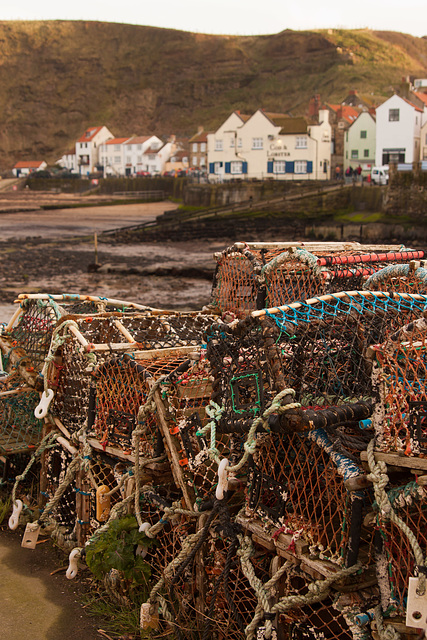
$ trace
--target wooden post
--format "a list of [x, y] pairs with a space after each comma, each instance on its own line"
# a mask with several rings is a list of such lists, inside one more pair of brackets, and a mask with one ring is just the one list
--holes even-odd
[[98, 243], [97, 234], [95, 231], [94, 236], [94, 241], [95, 259], [95, 265], [98, 265]]

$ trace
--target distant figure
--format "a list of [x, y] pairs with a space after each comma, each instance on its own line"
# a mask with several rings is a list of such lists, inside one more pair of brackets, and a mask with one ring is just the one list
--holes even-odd
[[357, 174], [358, 180], [360, 180], [361, 183], [362, 181], [362, 169], [359, 163], [359, 165], [355, 170]]
[[341, 178], [341, 167], [338, 165], [337, 164], [335, 171], [335, 176], [337, 181], [339, 181]]

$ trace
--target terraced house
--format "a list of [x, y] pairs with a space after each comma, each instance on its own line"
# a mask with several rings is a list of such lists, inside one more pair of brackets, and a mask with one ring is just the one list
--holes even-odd
[[318, 121], [312, 121], [303, 117], [289, 117], [284, 114], [272, 113], [259, 109], [251, 116], [242, 114], [238, 111], [233, 112], [215, 132], [207, 135], [208, 163], [209, 178], [211, 182], [235, 179], [256, 179], [301, 180], [317, 179], [326, 180], [330, 178], [331, 153], [331, 130], [327, 110], [320, 110]]

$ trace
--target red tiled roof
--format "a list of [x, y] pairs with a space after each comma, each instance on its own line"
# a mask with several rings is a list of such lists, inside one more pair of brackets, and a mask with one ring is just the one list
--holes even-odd
[[37, 168], [44, 162], [42, 161], [18, 161], [14, 166], [14, 168]]
[[413, 92], [415, 96], [427, 106], [427, 93], [421, 92]]
[[110, 140], [104, 143], [107, 145], [123, 144], [130, 140], [128, 139], [130, 138], [114, 138]]
[[355, 121], [361, 112], [361, 110], [348, 105], [327, 104], [327, 106], [337, 113], [339, 111], [341, 111], [341, 117], [351, 123]]
[[422, 113], [423, 111], [424, 110], [419, 107], [418, 107], [408, 99], [404, 97], [400, 96], [406, 102], [416, 110]]
[[100, 127], [91, 127], [87, 129], [83, 135], [79, 138], [77, 142], [87, 142], [92, 140], [95, 136], [102, 128], [102, 126], [98, 126]]

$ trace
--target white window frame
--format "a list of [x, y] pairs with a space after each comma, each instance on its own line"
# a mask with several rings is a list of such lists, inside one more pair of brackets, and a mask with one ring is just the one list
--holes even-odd
[[275, 161], [273, 164], [273, 173], [278, 174], [282, 174], [286, 173], [286, 161], [280, 160], [279, 161]]
[[222, 173], [223, 166], [222, 168], [221, 166], [221, 162], [218, 161], [214, 163], [214, 173], [217, 175], [221, 173]]
[[297, 160], [295, 161], [294, 162], [294, 173], [297, 174], [307, 174], [307, 161], [305, 160]]
[[192, 150], [195, 154], [196, 153], [198, 148], [198, 144], [197, 143], [193, 143], [192, 146]]
[[242, 162], [240, 161], [232, 161], [230, 164], [230, 173], [235, 175], [240, 174], [242, 174]]
[[215, 139], [215, 151], [223, 151], [223, 140], [221, 139]]
[[252, 150], [262, 150], [263, 148], [263, 138], [261, 137], [255, 137], [253, 138], [252, 139]]
[[359, 159], [359, 153], [358, 149], [352, 149], [351, 152], [351, 159]]
[[202, 144], [201, 142], [201, 147], [200, 151], [203, 153], [206, 152], [206, 144], [204, 141]]
[[389, 111], [389, 122], [399, 122], [400, 120], [400, 109], [398, 108], [390, 108]]
[[302, 135], [300, 136], [296, 136], [295, 147], [297, 149], [306, 149], [308, 145], [307, 137], [306, 135]]

